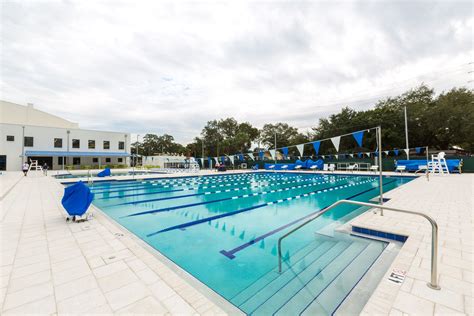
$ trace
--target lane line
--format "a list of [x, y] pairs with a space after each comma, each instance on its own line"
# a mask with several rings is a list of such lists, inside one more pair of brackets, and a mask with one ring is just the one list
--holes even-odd
[[[226, 256], [230, 259], [234, 259], [236, 253], [256, 243], [257, 242], [282, 230], [299, 222], [327, 209], [327, 208], [335, 202], [333, 202], [316, 211], [309, 214], [293, 221], [277, 228], [254, 239], [235, 248], [228, 251], [222, 250], [219, 252]], [[373, 190], [378, 189], [378, 187], [374, 187], [351, 196], [344, 199], [349, 200]], [[398, 180], [393, 181], [384, 183], [383, 186], [390, 184]]]
[[[142, 203], [146, 203], [156, 201], [168, 200], [173, 199], [178, 199], [184, 197], [196, 196], [216, 194], [229, 192], [236, 191], [251, 190], [255, 188], [262, 188], [275, 186], [280, 185], [295, 183], [301, 182], [303, 180], [299, 180], [295, 181], [291, 181], [276, 183], [270, 183], [262, 185], [253, 185], [245, 187], [238, 187], [222, 191], [222, 190], [202, 192], [200, 193], [190, 194], [171, 197], [151, 199], [142, 200], [138, 201], [134, 201], [119, 203], [111, 205], [107, 205], [106, 207], [110, 207], [122, 205], [133, 205]], [[299, 184], [301, 185], [290, 187], [293, 188], [298, 188], [302, 187], [315, 186], [315, 185], [329, 183], [330, 181], [315, 182], [311, 180], [312, 181], [307, 181], [305, 185]], [[265, 194], [270, 193], [268, 192], [256, 192], [243, 197], [250, 195], [256, 196], [260, 194]], [[191, 188], [193, 187], [183, 189], [184, 191], [189, 190], [193, 190], [195, 191], [203, 188]], [[337, 182], [348, 179], [350, 177], [344, 177], [332, 182]], [[233, 199], [240, 198], [240, 196], [235, 196], [231, 198]], [[271, 193], [275, 192], [275, 189], [269, 192]], [[115, 198], [121, 198], [120, 196]], [[238, 183], [241, 184], [246, 184], [244, 183]]]
[[[252, 180], [248, 181], [246, 181], [238, 180], [241, 182], [233, 182], [224, 184], [214, 185], [208, 186], [210, 185], [199, 187], [199, 183], [197, 188], [204, 189], [206, 189], [216, 187], [223, 187], [241, 184], [251, 183], [253, 182]], [[96, 194], [116, 193], [121, 192], [133, 191], [135, 189], [129, 189], [125, 190], [112, 190], [92, 191]], [[195, 184], [197, 183], [188, 183], [187, 184], [160, 186], [155, 189], [159, 189], [169, 187], [183, 187]], [[139, 186], [138, 185], [136, 190], [144, 190], [149, 189], [147, 188], [154, 189], [151, 187], [155, 185], [141, 185], [141, 187]], [[255, 182], [257, 185], [268, 182], [268, 181], [263, 180], [265, 181], [259, 181]], [[310, 178], [313, 179], [318, 179], [323, 177], [313, 177], [315, 178]]]
[[181, 229], [197, 225], [206, 222], [221, 218], [230, 216], [256, 209], [269, 205], [273, 204], [275, 202], [267, 202], [269, 203], [265, 203], [250, 207], [239, 210], [228, 212], [218, 215], [205, 218], [202, 219], [197, 221], [193, 221], [173, 226], [145, 235], [149, 237], [165, 232], [178, 229]]
[[[243, 198], [247, 198], [252, 196], [263, 195], [263, 192], [257, 192], [251, 195], [247, 194], [237, 196], [224, 198], [207, 201], [181, 205], [168, 207], [163, 208], [159, 209], [144, 211], [130, 214], [123, 217], [130, 217], [143, 215], [156, 213], [165, 212], [172, 210], [208, 204], [229, 200]], [[279, 199], [273, 203], [281, 203], [287, 199]], [[322, 183], [317, 183], [312, 186], [314, 186], [322, 184], [326, 184], [324, 182]], [[371, 182], [369, 181], [359, 182], [362, 183]], [[292, 189], [297, 188], [297, 186], [293, 186]], [[277, 191], [280, 192], [282, 191]]]

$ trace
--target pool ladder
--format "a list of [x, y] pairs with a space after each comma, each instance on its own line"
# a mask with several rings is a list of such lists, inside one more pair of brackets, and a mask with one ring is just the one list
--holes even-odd
[[435, 220], [431, 217], [423, 213], [384, 206], [377, 204], [345, 200], [339, 200], [310, 218], [285, 234], [278, 239], [278, 261], [279, 273], [282, 273], [282, 253], [281, 246], [282, 240], [309, 223], [318, 218], [323, 214], [341, 204], [351, 204], [355, 205], [381, 209], [381, 216], [383, 216], [383, 210], [387, 210], [404, 213], [422, 216], [428, 220], [432, 227], [431, 259], [431, 282], [426, 285], [432, 289], [439, 290], [437, 267], [438, 265], [438, 226]]

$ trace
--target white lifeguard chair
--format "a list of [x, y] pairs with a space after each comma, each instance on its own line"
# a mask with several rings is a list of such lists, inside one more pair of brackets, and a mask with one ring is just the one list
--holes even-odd
[[198, 163], [194, 157], [192, 157], [189, 159], [189, 163], [188, 168], [190, 172], [192, 172], [196, 173], [200, 171], [200, 167]]
[[432, 155], [432, 157], [431, 162], [428, 162], [428, 170], [433, 174], [437, 174], [435, 173], [442, 174], [450, 174], [445, 157], [445, 152], [441, 152], [437, 155]]
[[38, 161], [36, 160], [31, 160], [30, 158], [29, 171], [33, 170], [37, 171], [41, 171], [43, 170], [42, 166], [40, 166], [38, 165]]

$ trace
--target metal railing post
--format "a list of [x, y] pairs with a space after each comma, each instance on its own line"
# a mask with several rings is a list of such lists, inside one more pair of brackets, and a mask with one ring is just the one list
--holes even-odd
[[279, 273], [282, 273], [282, 250], [281, 248], [282, 240], [309, 223], [318, 218], [325, 213], [330, 210], [341, 204], [349, 204], [374, 208], [382, 208], [387, 210], [421, 216], [427, 219], [430, 223], [432, 227], [431, 263], [431, 282], [427, 284], [431, 289], [439, 290], [440, 288], [438, 282], [438, 226], [435, 220], [429, 216], [423, 213], [379, 205], [371, 203], [360, 202], [348, 200], [340, 200], [327, 207], [304, 222], [283, 235], [279, 238], [277, 243], [278, 257], [278, 263]]
[[[379, 156], [378, 154], [379, 168], [379, 201], [380, 205], [383, 205], [384, 201], [383, 200], [383, 185], [382, 166], [383, 168], [382, 161], [382, 144], [381, 131], [381, 127], [380, 125], [377, 129], [377, 136], [378, 150]], [[383, 216], [383, 208], [380, 208], [380, 215]]]

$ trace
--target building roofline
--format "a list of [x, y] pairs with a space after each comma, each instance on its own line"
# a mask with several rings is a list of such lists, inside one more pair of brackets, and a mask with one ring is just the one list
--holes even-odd
[[68, 130], [77, 130], [95, 132], [104, 132], [108, 133], [125, 134], [131, 134], [130, 132], [110, 131], [105, 130], [85, 129], [79, 127], [75, 128], [56, 127], [52, 127], [39, 125], [23, 124], [9, 123], [0, 123], [0, 125], [6, 125], [25, 126], [29, 126], [39, 128], [55, 129]]

